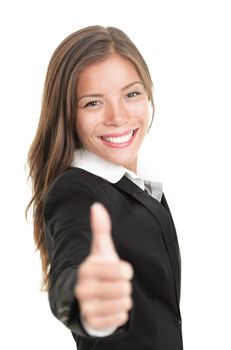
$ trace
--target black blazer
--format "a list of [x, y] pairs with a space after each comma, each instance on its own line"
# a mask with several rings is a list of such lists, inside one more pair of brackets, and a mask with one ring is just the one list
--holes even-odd
[[[165, 350], [183, 350], [181, 327], [181, 320], [179, 304], [180, 294], [180, 256], [175, 227], [164, 194], [160, 203], [124, 176], [119, 182], [113, 184], [99, 177], [79, 168], [70, 168], [54, 181], [49, 190], [44, 203], [44, 213], [47, 249], [49, 254], [50, 264], [49, 279], [50, 283], [49, 300], [53, 314], [70, 329], [77, 344], [78, 350], [101, 349], [116, 350], [120, 349]], [[116, 332], [106, 337], [96, 337], [88, 335], [82, 326], [79, 316], [79, 306], [73, 292], [77, 279], [77, 271], [79, 264], [89, 255], [91, 243], [91, 234], [89, 218], [90, 206], [96, 201], [102, 203], [109, 211], [112, 222], [112, 235], [116, 249], [121, 259], [128, 261], [132, 264], [134, 271], [132, 296], [134, 305], [129, 314], [129, 319], [126, 324], [118, 328]]]

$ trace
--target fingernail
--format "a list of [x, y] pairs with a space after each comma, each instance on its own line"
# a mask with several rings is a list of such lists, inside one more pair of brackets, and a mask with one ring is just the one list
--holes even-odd
[[102, 207], [102, 204], [99, 202], [94, 202], [91, 206], [91, 208], [96, 208], [99, 207], [97, 208]]

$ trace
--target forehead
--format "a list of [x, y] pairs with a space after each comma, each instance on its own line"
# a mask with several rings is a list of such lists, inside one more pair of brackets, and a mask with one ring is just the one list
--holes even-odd
[[92, 89], [107, 88], [110, 86], [121, 87], [136, 80], [142, 81], [134, 64], [128, 59], [117, 54], [112, 54], [107, 58], [103, 61], [91, 64], [87, 67], [80, 73], [77, 85], [77, 94], [79, 90]]

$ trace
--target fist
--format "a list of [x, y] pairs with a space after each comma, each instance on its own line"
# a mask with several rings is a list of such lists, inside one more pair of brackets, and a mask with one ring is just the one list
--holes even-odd
[[88, 327], [98, 330], [122, 326], [128, 319], [128, 313], [132, 306], [132, 297], [131, 299], [132, 287], [131, 281], [133, 274], [133, 270], [131, 264], [120, 259], [115, 249], [111, 235], [111, 221], [108, 213], [104, 207], [98, 203], [92, 204], [90, 216], [92, 233], [92, 242], [90, 254], [79, 267], [78, 272], [78, 281], [75, 290], [75, 295], [79, 302], [81, 314]]

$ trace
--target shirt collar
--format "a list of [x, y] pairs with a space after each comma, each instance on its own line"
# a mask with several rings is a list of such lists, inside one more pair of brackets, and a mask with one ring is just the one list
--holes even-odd
[[158, 182], [154, 182], [149, 179], [144, 173], [141, 175], [137, 174], [130, 170], [122, 166], [108, 161], [83, 148], [82, 149], [75, 150], [71, 166], [80, 168], [98, 176], [103, 178], [112, 183], [117, 183], [124, 175], [144, 190], [145, 188], [153, 196], [160, 201], [162, 196], [162, 183]]
[[85, 149], [79, 149], [74, 152], [73, 160], [71, 165], [74, 167], [78, 167], [103, 178], [107, 180], [112, 183], [116, 183], [126, 174], [127, 174], [134, 178], [139, 178], [138, 175], [122, 166], [112, 163], [104, 159]]

